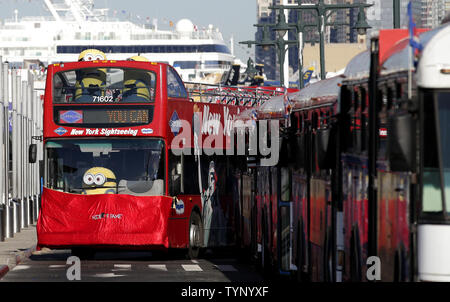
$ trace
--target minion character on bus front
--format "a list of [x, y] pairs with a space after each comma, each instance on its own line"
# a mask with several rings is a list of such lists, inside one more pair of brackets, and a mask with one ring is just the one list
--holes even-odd
[[116, 177], [114, 173], [110, 170], [106, 168], [100, 167], [95, 167], [88, 169], [85, 173], [83, 177], [83, 185], [82, 183], [83, 190], [83, 194], [89, 195], [102, 194], [116, 194], [117, 186]]

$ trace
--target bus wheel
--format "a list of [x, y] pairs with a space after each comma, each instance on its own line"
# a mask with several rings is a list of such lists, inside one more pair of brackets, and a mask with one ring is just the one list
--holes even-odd
[[203, 238], [203, 230], [201, 218], [197, 212], [192, 212], [190, 219], [189, 228], [189, 235], [188, 233], [189, 239], [189, 245], [188, 249], [187, 256], [190, 259], [194, 259], [198, 258]]

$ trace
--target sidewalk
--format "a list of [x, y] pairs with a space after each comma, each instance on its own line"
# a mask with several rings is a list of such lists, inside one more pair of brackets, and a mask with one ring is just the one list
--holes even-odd
[[0, 279], [10, 270], [12, 269], [19, 263], [30, 256], [33, 251], [35, 251], [36, 247], [37, 240], [36, 235], [36, 229], [35, 225], [31, 225], [27, 228], [21, 229], [21, 232], [15, 233], [13, 238], [7, 238], [4, 242], [0, 242]]

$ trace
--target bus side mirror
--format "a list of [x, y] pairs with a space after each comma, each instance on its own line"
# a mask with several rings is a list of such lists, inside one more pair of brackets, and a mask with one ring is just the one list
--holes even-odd
[[398, 172], [415, 171], [416, 137], [416, 124], [414, 119], [411, 114], [404, 114], [389, 118], [388, 125], [388, 133], [387, 152], [391, 171]]
[[29, 163], [35, 163], [37, 158], [37, 145], [35, 144], [30, 144], [29, 147]]

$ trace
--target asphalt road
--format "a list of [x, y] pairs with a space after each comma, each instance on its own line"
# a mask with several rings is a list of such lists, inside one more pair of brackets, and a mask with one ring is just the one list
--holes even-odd
[[[240, 261], [228, 255], [208, 254], [197, 260], [187, 260], [182, 255], [160, 254], [138, 251], [98, 251], [94, 257], [80, 262], [80, 277], [82, 282], [187, 282], [244, 282], [251, 281], [255, 282], [264, 281], [263, 277], [252, 264]], [[35, 281], [46, 282], [68, 282], [67, 272], [74, 268], [73, 263], [66, 264], [68, 257], [72, 256], [70, 250], [49, 250], [36, 252], [29, 258], [23, 261], [4, 276], [0, 282], [31, 282]]]

